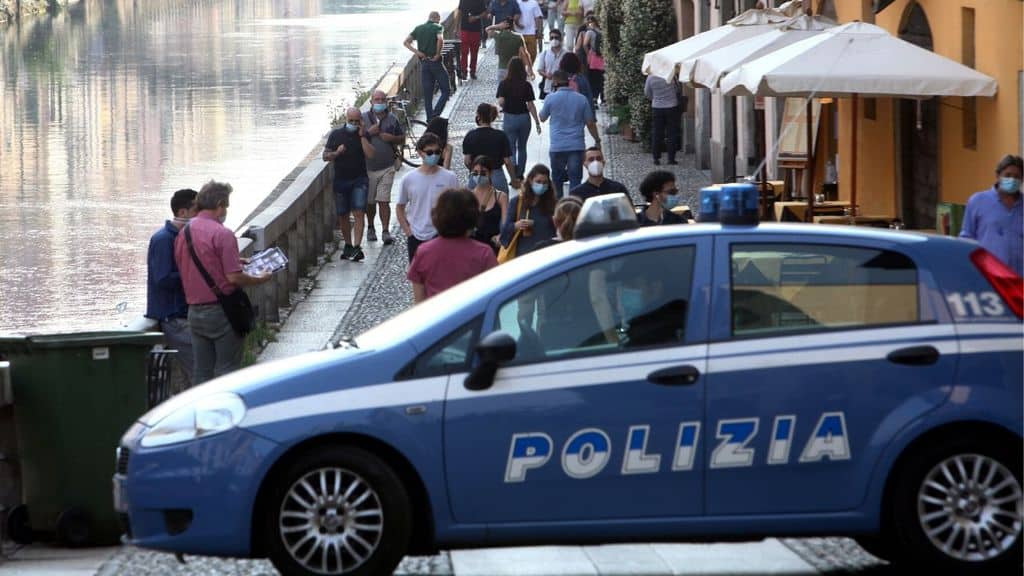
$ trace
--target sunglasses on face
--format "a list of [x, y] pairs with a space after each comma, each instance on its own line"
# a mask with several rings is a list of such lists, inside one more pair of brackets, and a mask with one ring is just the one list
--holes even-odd
[[441, 150], [437, 149], [432, 149], [430, 150], [423, 150], [423, 154], [430, 156], [433, 155], [439, 155]]
[[485, 171], [474, 171], [470, 173], [471, 175], [479, 177], [484, 176], [489, 176], [489, 173]]

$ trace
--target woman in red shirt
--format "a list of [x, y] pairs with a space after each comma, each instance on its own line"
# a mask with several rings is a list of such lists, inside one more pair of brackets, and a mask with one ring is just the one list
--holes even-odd
[[471, 233], [476, 226], [480, 215], [479, 203], [472, 191], [465, 189], [449, 189], [441, 193], [432, 211], [432, 221], [440, 236], [420, 245], [411, 264], [407, 276], [413, 287], [414, 302], [418, 303], [442, 291], [497, 265], [496, 257], [489, 246], [471, 238]]

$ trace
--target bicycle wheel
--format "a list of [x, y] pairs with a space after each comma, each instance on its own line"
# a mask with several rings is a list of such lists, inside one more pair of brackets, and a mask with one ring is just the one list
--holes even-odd
[[405, 123], [406, 133], [405, 144], [400, 149], [402, 163], [414, 168], [418, 167], [422, 164], [422, 160], [417, 151], [416, 146], [419, 139], [427, 130], [427, 124], [417, 119], [410, 119]]

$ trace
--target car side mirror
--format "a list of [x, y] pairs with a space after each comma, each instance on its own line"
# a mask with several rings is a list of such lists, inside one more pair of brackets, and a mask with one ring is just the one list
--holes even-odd
[[479, 364], [467, 377], [464, 383], [465, 389], [477, 391], [488, 389], [493, 385], [494, 377], [499, 366], [515, 358], [516, 354], [516, 341], [511, 335], [503, 331], [496, 331], [483, 338], [476, 346], [476, 352], [480, 360]]

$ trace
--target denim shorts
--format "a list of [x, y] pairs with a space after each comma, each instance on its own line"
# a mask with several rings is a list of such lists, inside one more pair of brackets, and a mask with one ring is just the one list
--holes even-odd
[[367, 205], [368, 189], [368, 176], [362, 176], [354, 179], [346, 180], [336, 178], [334, 182], [334, 188], [336, 207], [336, 213], [339, 215], [344, 215], [354, 211], [365, 211]]

